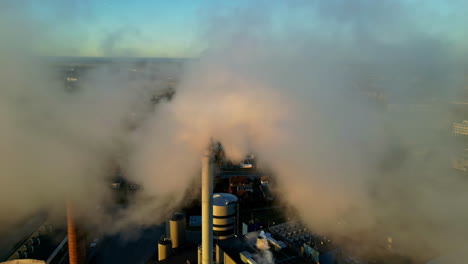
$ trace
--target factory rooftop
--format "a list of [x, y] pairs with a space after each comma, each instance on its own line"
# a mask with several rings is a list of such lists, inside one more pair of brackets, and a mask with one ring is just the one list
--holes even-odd
[[238, 202], [238, 198], [235, 195], [227, 193], [215, 193], [213, 196], [213, 205], [216, 206], [224, 206], [229, 204], [236, 203]]
[[170, 256], [166, 259], [162, 261], [158, 261], [157, 251], [156, 249], [156, 253], [147, 264], [186, 264], [190, 263], [194, 264], [198, 263], [197, 252], [198, 245], [191, 243], [187, 243], [182, 246], [176, 249], [172, 249], [171, 252]]

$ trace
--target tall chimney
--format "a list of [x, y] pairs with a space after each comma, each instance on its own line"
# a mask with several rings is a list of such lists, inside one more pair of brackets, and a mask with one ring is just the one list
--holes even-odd
[[84, 264], [86, 261], [86, 255], [85, 251], [83, 235], [77, 228], [75, 222], [75, 217], [72, 202], [67, 201], [67, 224], [68, 242], [69, 264]]
[[213, 260], [213, 174], [212, 165], [210, 152], [207, 151], [202, 159], [202, 178], [201, 185], [202, 189], [201, 193], [202, 211], [202, 264], [212, 264]]

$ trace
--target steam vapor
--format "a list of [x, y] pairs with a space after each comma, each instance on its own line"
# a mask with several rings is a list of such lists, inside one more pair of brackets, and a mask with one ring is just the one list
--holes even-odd
[[[96, 212], [95, 205], [109, 202], [109, 194], [103, 191], [108, 184], [109, 166], [116, 159], [130, 177], [145, 187], [132, 208], [121, 213], [119, 220], [108, 232], [158, 223], [184, 200], [184, 193], [197, 174], [199, 159], [211, 138], [221, 141], [229, 157], [235, 160], [250, 152], [255, 152], [262, 163], [271, 168], [278, 181], [277, 197], [296, 208], [305, 224], [340, 241], [352, 242], [362, 249], [369, 245], [384, 243], [391, 235], [396, 252], [420, 259], [432, 252], [437, 255], [468, 246], [465, 203], [468, 198], [466, 180], [450, 174], [448, 157], [451, 153], [449, 131], [451, 113], [447, 103], [463, 83], [465, 67], [452, 37], [426, 31], [416, 19], [427, 21], [430, 12], [420, 7], [415, 15], [411, 4], [401, 1], [352, 1], [329, 0], [309, 2], [293, 0], [290, 4], [240, 3], [208, 23], [203, 37], [208, 47], [201, 57], [187, 63], [175, 96], [171, 102], [158, 104], [153, 110], [145, 101], [163, 88], [152, 77], [154, 69], [146, 66], [138, 79], [132, 80], [111, 68], [99, 68], [85, 75], [81, 91], [73, 94], [65, 92], [46, 67], [30, 57], [31, 47], [21, 41], [34, 30], [23, 24], [19, 33], [6, 26], [16, 18], [1, 15], [0, 34], [10, 41], [0, 43], [0, 131], [0, 166], [3, 172], [0, 182], [0, 208], [11, 212], [0, 218], [2, 222], [12, 222], [37, 210], [60, 207], [66, 195], [80, 203], [87, 221], [106, 222], [110, 216], [103, 212]], [[107, 37], [109, 53], [116, 53], [120, 36]], [[420, 102], [431, 103], [429, 111], [408, 111], [410, 106]], [[124, 125], [131, 112], [137, 117], [138, 126], [131, 131]], [[294, 17], [278, 21], [274, 13], [285, 7]], [[254, 12], [267, 5], [264, 16]], [[381, 91], [384, 101], [371, 95]], [[140, 34], [134, 29], [127, 37]]]
[[271, 251], [270, 252], [270, 247], [263, 231], [261, 231], [256, 241], [256, 248], [259, 250], [259, 254], [254, 255], [254, 258], [258, 264], [274, 264], [274, 257]]

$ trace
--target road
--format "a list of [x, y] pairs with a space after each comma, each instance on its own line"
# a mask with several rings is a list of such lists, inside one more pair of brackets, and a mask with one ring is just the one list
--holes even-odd
[[141, 230], [140, 235], [133, 238], [129, 238], [124, 234], [117, 234], [104, 239], [97, 253], [94, 263], [99, 264], [141, 264], [145, 263], [156, 253], [157, 247], [157, 243], [161, 235], [165, 234], [165, 224]]

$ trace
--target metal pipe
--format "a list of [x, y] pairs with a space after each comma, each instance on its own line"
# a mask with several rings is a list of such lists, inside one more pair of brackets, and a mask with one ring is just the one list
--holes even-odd
[[213, 260], [213, 173], [211, 157], [210, 153], [207, 151], [202, 159], [202, 174], [201, 185], [202, 189], [201, 193], [202, 211], [202, 264], [212, 264]]

